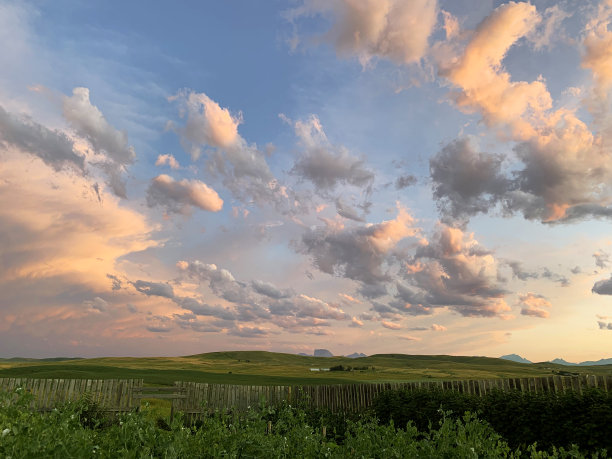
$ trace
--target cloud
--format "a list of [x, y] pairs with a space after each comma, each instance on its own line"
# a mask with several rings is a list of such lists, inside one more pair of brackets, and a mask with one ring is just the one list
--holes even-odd
[[216, 307], [211, 307], [193, 298], [181, 298], [176, 302], [182, 307], [199, 315], [210, 315], [228, 320], [235, 320], [239, 322], [260, 322], [271, 323], [279, 327], [296, 331], [313, 331], [312, 327], [327, 326], [326, 320], [337, 320], [342, 321], [349, 320], [350, 316], [337, 306], [328, 303], [320, 299], [301, 294], [294, 293], [292, 289], [281, 289], [271, 284], [261, 281], [252, 281], [247, 283], [236, 280], [230, 272], [213, 264], [206, 264], [196, 260], [192, 262], [181, 261], [177, 263], [178, 268], [187, 276], [202, 283], [207, 283], [213, 293], [237, 306], [233, 309]]
[[286, 15], [292, 22], [301, 17], [321, 14], [331, 18], [332, 27], [323, 38], [333, 44], [338, 54], [342, 56], [358, 57], [362, 65], [366, 65], [373, 57], [385, 58], [401, 64], [416, 63], [424, 56], [428, 48], [428, 39], [433, 30], [437, 20], [437, 2], [433, 0], [415, 0], [408, 2], [397, 0], [369, 0], [365, 1], [347, 0], [306, 0], [302, 5], [289, 11]]
[[503, 156], [476, 152], [471, 140], [467, 138], [455, 140], [447, 145], [439, 152], [430, 159], [430, 175], [433, 186], [433, 194], [443, 215], [451, 217], [456, 220], [464, 220], [478, 213], [487, 213], [508, 189], [510, 181], [502, 174], [501, 167], [504, 160]]
[[592, 254], [595, 259], [596, 266], [602, 269], [606, 268], [610, 262], [610, 255], [607, 253], [603, 251], [599, 251]]
[[521, 314], [524, 315], [541, 318], [549, 318], [549, 311], [542, 308], [551, 308], [551, 303], [543, 295], [535, 294], [530, 292], [526, 294], [519, 295], [519, 304], [522, 308], [521, 310]]
[[173, 288], [170, 284], [166, 283], [161, 283], [151, 282], [140, 280], [131, 283], [137, 291], [144, 294], [148, 296], [156, 296], [163, 297], [171, 299], [174, 298], [174, 293]]
[[219, 306], [212, 306], [202, 302], [194, 298], [186, 297], [176, 297], [175, 302], [184, 309], [192, 312], [196, 316], [209, 316], [224, 320], [231, 321], [236, 320], [236, 314], [228, 308], [226, 308]]
[[158, 157], [155, 163], [156, 166], [160, 166], [167, 165], [172, 169], [180, 169], [180, 165], [179, 163], [173, 155], [169, 154], [165, 154], [163, 155], [158, 155]]
[[509, 308], [504, 299], [507, 292], [498, 282], [498, 263], [491, 253], [480, 246], [471, 233], [465, 233], [460, 229], [440, 224], [432, 239], [425, 244], [418, 247], [414, 255], [405, 264], [405, 277], [409, 284], [405, 285], [401, 283], [396, 284], [397, 292], [394, 301], [390, 303], [399, 313], [409, 315], [431, 314], [433, 308], [448, 307], [464, 316], [473, 317], [479, 316], [484, 317], [502, 316]]
[[535, 272], [531, 272], [523, 269], [522, 264], [517, 261], [506, 261], [506, 264], [510, 267], [512, 271], [513, 277], [517, 278], [522, 281], [525, 281], [529, 279], [535, 279], [539, 278], [539, 274]]
[[352, 317], [351, 322], [349, 325], [349, 327], [356, 328], [360, 328], [364, 326], [364, 322], [355, 317]]
[[592, 292], [601, 295], [612, 295], [612, 277], [609, 279], [597, 281], [592, 288]]
[[607, 92], [612, 86], [612, 58], [610, 51], [612, 48], [612, 31], [607, 30], [612, 17], [612, 4], [607, 1], [603, 1], [599, 4], [597, 15], [587, 24], [583, 44], [583, 48], [584, 52], [581, 63], [582, 67], [590, 69], [592, 72], [597, 86], [596, 93], [607, 101]]
[[172, 124], [170, 125], [179, 135], [183, 147], [189, 152], [194, 160], [201, 156], [202, 146], [206, 145], [215, 148], [226, 149], [237, 145], [239, 141], [238, 127], [242, 122], [242, 114], [233, 116], [227, 108], [223, 108], [205, 94], [184, 90], [169, 98], [170, 101], [177, 101], [179, 105], [181, 118], [186, 118], [186, 123], [184, 127], [176, 127]]
[[433, 323], [431, 327], [431, 330], [439, 332], [443, 332], [448, 330], [448, 328], [442, 325], [437, 324]]
[[408, 174], [406, 175], [398, 176], [395, 182], [395, 186], [396, 190], [401, 190], [411, 186], [416, 185], [418, 180], [417, 179], [414, 175]]
[[109, 274], [107, 274], [107, 278], [109, 278], [111, 280], [112, 284], [112, 289], [113, 291], [117, 291], [121, 289], [122, 287], [122, 281], [116, 276]]
[[267, 336], [270, 332], [267, 330], [259, 327], [239, 326], [230, 330], [228, 334], [244, 338], [259, 338]]
[[108, 302], [103, 299], [99, 297], [96, 297], [92, 300], [88, 300], [83, 302], [83, 305], [95, 311], [100, 312], [106, 312], [109, 306]]
[[402, 328], [400, 324], [395, 323], [387, 321], [381, 321], [381, 325], [385, 328], [392, 330], [399, 330]]
[[597, 324], [598, 322], [599, 329], [606, 330], [612, 330], [612, 322], [607, 323], [602, 321], [598, 321]]
[[128, 137], [126, 133], [118, 130], [109, 124], [99, 109], [91, 103], [89, 89], [82, 87], [75, 87], [71, 97], [63, 97], [63, 114], [65, 118], [79, 135], [87, 140], [96, 154], [103, 155], [104, 159], [97, 165], [109, 175], [109, 184], [116, 195], [120, 197], [126, 198], [125, 184], [122, 175], [128, 165], [132, 164], [136, 156], [133, 147], [128, 144]]
[[349, 205], [345, 203], [338, 198], [335, 202], [337, 214], [341, 216], [348, 219], [359, 222], [363, 222], [366, 220], [361, 216], [360, 216], [357, 210]]
[[608, 183], [612, 177], [608, 156], [601, 149], [602, 139], [594, 136], [585, 124], [568, 111], [558, 110], [546, 118], [540, 132], [530, 139], [516, 144], [514, 152], [521, 163], [508, 175], [502, 174], [501, 165], [505, 160], [503, 156], [475, 152], [469, 141], [462, 139], [451, 142], [430, 160], [430, 170], [434, 191], [434, 196], [445, 220], [458, 220], [463, 223], [471, 216], [490, 211], [499, 203], [503, 214], [509, 216], [521, 212], [526, 219], [551, 223], [570, 222], [590, 216], [611, 218], [612, 210], [607, 207], [612, 200]]
[[374, 284], [390, 279], [384, 268], [385, 261], [389, 252], [400, 240], [418, 235], [420, 230], [414, 226], [415, 221], [405, 208], [399, 207], [397, 217], [393, 220], [386, 221], [376, 224], [368, 224], [352, 228], [335, 225], [328, 221], [325, 226], [307, 230], [297, 247], [298, 251], [310, 256], [315, 267], [325, 273], [348, 278], [368, 284]]
[[168, 127], [177, 134], [184, 149], [189, 152], [195, 161], [205, 150], [208, 158], [207, 165], [209, 171], [222, 177], [224, 186], [228, 188], [236, 198], [246, 203], [254, 202], [260, 206], [270, 204], [280, 211], [287, 213], [303, 212], [302, 198], [279, 182], [271, 171], [265, 159], [266, 153], [259, 150], [256, 144], [249, 144], [238, 132], [238, 127], [242, 122], [242, 115], [233, 116], [227, 108], [223, 108], [205, 94], [187, 90], [183, 90], [168, 100], [178, 103], [180, 117], [185, 119], [185, 126], [177, 126], [170, 121]]
[[541, 19], [534, 6], [528, 3], [509, 2], [500, 6], [481, 22], [473, 33], [465, 49], [453, 59], [438, 62], [440, 75], [444, 77], [458, 89], [453, 98], [457, 106], [465, 112], [479, 112], [488, 126], [501, 125], [508, 126], [513, 136], [527, 138], [533, 136], [533, 129], [526, 120], [533, 112], [538, 113], [551, 107], [552, 101], [543, 81], [538, 80], [531, 82], [511, 82], [509, 73], [502, 67], [502, 62], [511, 46], [534, 29]]
[[569, 279], [568, 279], [564, 276], [557, 273], [555, 273], [551, 271], [547, 268], [543, 268], [543, 270], [541, 274], [541, 277], [548, 279], [554, 282], [558, 282], [561, 286], [566, 287], [570, 285]]
[[120, 205], [115, 197], [103, 191], [104, 205], [100, 205], [87, 178], [71, 174], [57, 173], [48, 165], [40, 159], [32, 160], [17, 152], [4, 151], [0, 178], [0, 240], [12, 242], [3, 245], [1, 282], [22, 279], [34, 282], [57, 277], [58, 287], [66, 279], [104, 291], [108, 289], [108, 279], [106, 273], [117, 273], [115, 263], [119, 258], [158, 245], [151, 235], [156, 227], [149, 225], [143, 214]]
[[171, 331], [173, 329], [171, 328], [172, 327], [160, 325], [162, 326], [148, 326], [144, 327], [149, 331], [155, 333], [166, 333]]
[[[609, 182], [612, 178], [609, 156], [604, 147], [608, 133], [604, 129], [595, 135], [576, 115], [574, 109], [560, 108], [552, 111], [552, 99], [542, 78], [529, 82], [512, 80], [502, 63], [510, 48], [525, 37], [544, 46], [546, 33], [537, 39], [538, 25], [545, 24], [544, 30], [548, 30], [567, 16], [562, 11], [551, 7], [544, 12], [544, 22], [532, 4], [511, 2], [498, 7], [471, 33], [462, 33], [461, 37], [469, 37], [467, 45], [461, 50], [459, 45], [444, 44], [446, 50], [437, 57], [439, 75], [445, 78], [456, 91], [450, 95], [462, 112], [479, 113], [487, 126], [496, 128], [502, 139], [515, 141], [513, 158], [459, 149], [465, 146], [465, 141], [454, 141], [435, 157], [431, 169], [434, 191], [445, 220], [457, 219], [464, 223], [467, 218], [480, 212], [486, 213], [499, 203], [505, 216], [520, 213], [527, 219], [551, 223], [573, 221], [589, 217], [611, 218], [612, 214]], [[605, 61], [589, 60], [589, 56], [605, 56], [607, 27], [612, 9], [606, 4], [587, 28], [585, 41], [586, 53], [582, 64], [592, 69], [597, 81], [607, 82]], [[444, 164], [451, 164], [463, 172], [456, 182], [446, 185]], [[510, 174], [502, 174], [501, 162], [515, 158], [521, 163]], [[592, 110], [595, 124], [605, 122], [601, 113]], [[480, 165], [489, 173], [480, 176], [479, 169], [465, 166]]]
[[185, 215], [190, 215], [194, 206], [202, 210], [213, 212], [217, 212], [221, 210], [223, 206], [223, 200], [218, 196], [217, 192], [204, 183], [198, 180], [191, 180], [183, 179], [176, 182], [172, 177], [162, 174], [151, 180], [150, 186], [147, 190], [147, 203], [149, 207], [161, 206], [165, 208], [167, 212], [179, 213]]
[[533, 45], [533, 46], [536, 51], [541, 50], [544, 48], [551, 48], [554, 42], [555, 41], [564, 36], [562, 24], [564, 20], [572, 16], [572, 14], [563, 10], [559, 5], [553, 5], [552, 7], [546, 8], [542, 14], [542, 20], [535, 29], [532, 30], [526, 37]]
[[361, 301], [349, 295], [342, 293], [338, 293], [338, 295], [346, 301], [350, 303], [354, 303], [359, 304], [361, 303]]
[[0, 105], [0, 147], [7, 149], [11, 147], [39, 158], [46, 164], [51, 167], [57, 172], [65, 168], [69, 168], [82, 174], [85, 172], [85, 158], [75, 151], [73, 141], [63, 132], [56, 130], [51, 130], [37, 123], [27, 116], [18, 117], [7, 112]]
[[251, 284], [254, 291], [260, 294], [274, 299], [278, 299], [287, 298], [293, 296], [294, 292], [290, 289], [281, 290], [272, 284], [264, 281], [255, 280], [251, 282]]
[[421, 339], [421, 338], [408, 335], [401, 335], [397, 337], [402, 340], [411, 341], [420, 341]]
[[302, 153], [293, 166], [292, 173], [310, 181], [315, 185], [318, 191], [330, 191], [340, 184], [351, 185], [363, 188], [371, 187], [374, 179], [374, 173], [365, 167], [363, 160], [351, 155], [345, 147], [332, 145], [328, 140], [319, 119], [315, 115], [311, 115], [307, 120], [299, 120], [294, 123], [294, 128], [303, 149]]

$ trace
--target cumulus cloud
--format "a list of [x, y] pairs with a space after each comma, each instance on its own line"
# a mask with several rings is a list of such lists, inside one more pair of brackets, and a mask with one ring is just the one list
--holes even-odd
[[503, 156], [476, 152], [472, 142], [468, 137], [451, 142], [430, 159], [430, 175], [433, 186], [433, 194], [443, 214], [457, 220], [464, 220], [468, 217], [480, 213], [487, 213], [508, 189], [509, 181], [502, 172], [501, 167], [504, 160]]
[[607, 30], [612, 17], [612, 4], [608, 1], [602, 1], [599, 5], [597, 15], [587, 24], [585, 37], [583, 41], [584, 51], [582, 58], [582, 66], [591, 70], [597, 85], [597, 95], [607, 100], [607, 92], [612, 86], [612, 55], [610, 52], [612, 49], [612, 31]]
[[7, 112], [0, 105], [0, 147], [7, 149], [11, 147], [39, 158], [56, 171], [66, 168], [70, 168], [83, 174], [85, 170], [85, 158], [75, 151], [73, 141], [63, 132], [49, 129], [37, 123], [30, 118], [25, 116], [18, 117]]
[[374, 284], [390, 279], [384, 265], [388, 254], [401, 239], [417, 236], [420, 230], [415, 227], [415, 221], [405, 208], [399, 207], [396, 219], [374, 224], [368, 224], [352, 228], [344, 228], [327, 221], [325, 226], [307, 230], [297, 247], [299, 251], [310, 256], [315, 267], [325, 273], [348, 278], [368, 284]]
[[396, 190], [401, 190], [411, 186], [416, 185], [418, 180], [417, 179], [414, 175], [408, 174], [407, 175], [403, 175], [396, 178], [395, 185]]
[[293, 166], [292, 172], [297, 175], [312, 182], [316, 186], [318, 191], [330, 191], [340, 184], [346, 184], [364, 188], [371, 187], [374, 179], [374, 173], [365, 166], [363, 160], [352, 155], [345, 147], [332, 145], [327, 138], [319, 119], [315, 115], [311, 115], [307, 120], [299, 120], [294, 123], [294, 128], [303, 150]]
[[149, 207], [161, 206], [165, 208], [167, 212], [171, 212], [189, 215], [192, 213], [192, 207], [196, 207], [202, 210], [213, 212], [217, 212], [221, 210], [223, 205], [223, 200], [218, 196], [217, 192], [201, 181], [184, 179], [177, 181], [165, 174], [153, 178], [147, 192], [147, 203]]
[[506, 264], [511, 268], [513, 277], [517, 278], [522, 281], [525, 281], [529, 279], [536, 279], [540, 277], [538, 273], [525, 270], [520, 262], [516, 261], [506, 261]]
[[596, 282], [593, 286], [592, 288], [592, 292], [601, 295], [612, 295], [612, 278], [608, 279], [602, 280]]
[[148, 296], [156, 296], [163, 297], [171, 299], [174, 298], [174, 293], [173, 288], [170, 284], [166, 283], [151, 282], [140, 280], [136, 280], [138, 281], [132, 282], [133, 287], [138, 291]]
[[409, 315], [431, 314], [433, 308], [447, 307], [464, 316], [480, 316], [484, 317], [501, 316], [509, 309], [504, 299], [507, 292], [498, 282], [498, 263], [491, 253], [480, 246], [471, 233], [465, 233], [460, 229], [441, 224], [431, 240], [417, 248], [415, 255], [405, 262], [405, 277], [408, 284], [396, 283], [397, 293], [394, 301], [390, 303], [399, 313]]
[[180, 169], [180, 165], [179, 163], [173, 155], [169, 154], [165, 154], [163, 155], [158, 155], [158, 157], [155, 163], [156, 166], [160, 166], [167, 165], [172, 169]]
[[290, 289], [285, 289], [281, 290], [272, 284], [264, 281], [254, 280], [251, 284], [255, 292], [266, 296], [274, 299], [278, 299], [287, 298], [294, 295], [294, 292]]
[[[2, 167], [0, 171], [0, 240], [12, 242], [3, 245], [1, 282], [21, 279], [40, 280], [57, 278], [58, 288], [66, 278], [101, 291], [108, 289], [108, 278], [106, 274], [116, 272], [115, 262], [118, 258], [158, 245], [151, 235], [156, 228], [149, 225], [142, 214], [119, 205], [116, 198], [102, 190], [105, 206], [98, 205], [87, 178], [78, 176], [54, 173], [53, 169], [41, 160], [30, 160], [16, 152], [4, 152]], [[55, 186], [49, 187], [50, 176]]]
[[326, 302], [320, 299], [301, 294], [297, 294], [291, 289], [281, 289], [269, 283], [255, 280], [247, 283], [236, 280], [230, 272], [213, 264], [206, 264], [196, 260], [192, 262], [181, 261], [176, 264], [182, 272], [189, 277], [202, 283], [206, 283], [215, 294], [237, 307], [233, 309], [216, 307], [212, 307], [192, 298], [180, 298], [177, 302], [182, 307], [198, 315], [208, 315], [227, 320], [234, 320], [239, 323], [244, 322], [260, 322], [272, 324], [284, 329], [307, 332], [315, 332], [317, 327], [328, 326], [327, 320], [347, 321], [351, 317], [339, 307]]
[[609, 322], [607, 323], [603, 321], [598, 321], [597, 324], [598, 322], [599, 329], [606, 330], [612, 330], [612, 322]]
[[99, 312], [106, 312], [109, 306], [108, 302], [103, 299], [99, 297], [96, 297], [92, 300], [87, 300], [83, 302], [83, 305], [92, 310]]
[[339, 198], [335, 202], [337, 214], [345, 218], [359, 222], [364, 222], [365, 220], [359, 213], [356, 209], [349, 205], [345, 203]]
[[595, 259], [596, 266], [599, 268], [604, 269], [607, 267], [610, 262], [610, 255], [607, 253], [603, 251], [599, 251], [592, 254]]
[[510, 74], [503, 68], [502, 62], [511, 46], [534, 29], [541, 19], [534, 6], [528, 3], [519, 3], [511, 2], [500, 6], [481, 22], [472, 35], [466, 47], [456, 58], [438, 62], [440, 75], [444, 77], [458, 90], [452, 97], [459, 108], [467, 112], [479, 112], [487, 125], [500, 125], [508, 126], [515, 137], [530, 137], [533, 133], [531, 126], [525, 119], [532, 112], [538, 113], [551, 107], [552, 101], [543, 81], [538, 80], [531, 82], [512, 82]]
[[541, 16], [542, 18], [541, 22], [527, 35], [527, 39], [532, 43], [535, 50], [540, 50], [546, 48], [551, 48], [554, 42], [564, 36], [562, 24], [565, 19], [569, 18], [572, 14], [562, 9], [560, 5], [554, 5], [545, 9]]
[[442, 325], [437, 324], [433, 323], [431, 327], [431, 330], [439, 332], [443, 332], [448, 330], [448, 328]]
[[190, 311], [196, 316], [207, 316], [229, 321], [232, 321], [236, 319], [236, 315], [231, 309], [218, 306], [212, 306], [197, 299], [188, 297], [176, 297], [175, 302], [184, 309]]
[[382, 322], [381, 320], [381, 325], [385, 328], [392, 330], [399, 330], [402, 328], [400, 324], [383, 320]]
[[551, 308], [551, 303], [543, 296], [529, 292], [525, 294], [519, 295], [519, 304], [521, 307], [521, 314], [524, 315], [541, 318], [549, 318], [549, 311], [545, 308]]
[[185, 150], [189, 152], [195, 161], [205, 150], [208, 158], [207, 164], [209, 171], [222, 177], [223, 183], [238, 199], [249, 203], [253, 201], [258, 205], [272, 204], [277, 209], [287, 213], [302, 211], [303, 206], [298, 195], [279, 182], [271, 171], [265, 159], [266, 153], [259, 150], [255, 144], [249, 144], [238, 132], [238, 127], [242, 122], [242, 114], [232, 115], [227, 108], [223, 108], [205, 94], [184, 89], [170, 99], [178, 104], [180, 117], [185, 119], [185, 126], [177, 126], [170, 121], [168, 127], [176, 132]]
[[364, 66], [374, 57], [384, 58], [403, 64], [417, 63], [424, 56], [428, 48], [428, 40], [437, 22], [437, 2], [433, 0], [415, 0], [408, 2], [400, 0], [369, 0], [365, 1], [347, 0], [306, 0], [303, 4], [287, 13], [288, 18], [293, 21], [301, 17], [321, 14], [331, 18], [333, 25], [323, 38], [333, 44], [338, 54], [344, 56], [356, 56]]
[[269, 333], [269, 331], [263, 328], [257, 327], [242, 326], [238, 326], [230, 330], [229, 334], [240, 337], [245, 338], [259, 338], [267, 336]]
[[[576, 116], [575, 110], [564, 108], [552, 110], [552, 99], [542, 78], [531, 82], [513, 80], [503, 65], [503, 60], [511, 47], [524, 37], [534, 39], [542, 19], [532, 4], [510, 2], [497, 8], [471, 33], [461, 34], [469, 39], [464, 49], [454, 45], [453, 52], [441, 54], [438, 60], [439, 72], [455, 90], [451, 97], [462, 111], [479, 113], [486, 124], [497, 129], [503, 139], [515, 141], [514, 156], [521, 163], [510, 174], [502, 174], [500, 167], [505, 157], [457, 149], [466, 145], [464, 141], [456, 141], [450, 144], [432, 160], [431, 170], [435, 193], [445, 218], [465, 219], [480, 212], [486, 212], [500, 203], [504, 214], [522, 213], [525, 218], [547, 222], [569, 222], [590, 216], [610, 218], [612, 197], [609, 183], [612, 176], [609, 153], [604, 149], [606, 132], [594, 134], [585, 123]], [[596, 78], [606, 83], [605, 61], [589, 60], [589, 56], [605, 56], [607, 27], [611, 10], [608, 4], [586, 29], [584, 65], [592, 69]], [[557, 8], [544, 11], [546, 29], [560, 22], [566, 15]], [[461, 172], [456, 181], [445, 182], [445, 164], [452, 164]], [[470, 169], [469, 165], [479, 165], [489, 173], [481, 176], [479, 169]]]
[[128, 138], [126, 133], [118, 130], [111, 126], [98, 108], [91, 103], [89, 89], [82, 87], [75, 87], [71, 97], [63, 97], [63, 114], [65, 118], [79, 135], [87, 140], [96, 154], [105, 156], [97, 165], [106, 172], [109, 178], [108, 183], [117, 196], [126, 198], [125, 182], [122, 175], [128, 165], [132, 164], [136, 156], [133, 147], [128, 144]]

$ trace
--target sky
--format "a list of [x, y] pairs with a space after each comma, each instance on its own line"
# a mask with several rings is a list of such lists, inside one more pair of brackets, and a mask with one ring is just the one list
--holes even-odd
[[388, 353], [498, 356], [515, 352], [535, 362], [560, 357], [572, 362], [612, 357], [612, 0], [507, 2], [475, 0], [252, 0], [165, 2], [0, 0], [0, 231], [0, 357], [176, 356], [227, 350], [259, 350], [310, 354], [319, 347], [338, 355]]

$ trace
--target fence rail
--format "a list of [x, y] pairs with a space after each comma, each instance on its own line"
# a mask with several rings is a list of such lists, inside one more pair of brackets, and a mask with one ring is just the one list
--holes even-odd
[[12, 391], [20, 387], [34, 396], [31, 407], [40, 411], [49, 411], [59, 404], [71, 401], [76, 401], [86, 395], [92, 401], [100, 405], [106, 411], [116, 412], [129, 411], [136, 407], [140, 402], [133, 398], [134, 388], [143, 386], [143, 380], [122, 380], [110, 379], [102, 380], [80, 379], [44, 379], [22, 378], [0, 378], [0, 391]]
[[0, 378], [0, 391], [11, 391], [19, 386], [35, 395], [32, 409], [49, 410], [59, 403], [77, 399], [86, 394], [107, 411], [127, 411], [139, 408], [141, 398], [163, 398], [172, 400], [172, 412], [180, 411], [191, 417], [197, 417], [210, 411], [231, 409], [241, 411], [257, 406], [262, 402], [274, 406], [284, 401], [294, 404], [301, 403], [316, 408], [325, 408], [334, 411], [358, 411], [370, 406], [379, 393], [392, 389], [414, 390], [424, 388], [433, 388], [483, 396], [493, 390], [518, 390], [524, 392], [563, 392], [569, 390], [581, 392], [586, 388], [595, 387], [612, 393], [612, 376], [583, 375], [570, 377], [564, 376], [478, 380], [434, 381], [333, 385], [277, 386], [231, 385], [188, 382], [177, 382], [171, 387], [145, 387], [142, 380], [101, 380]]

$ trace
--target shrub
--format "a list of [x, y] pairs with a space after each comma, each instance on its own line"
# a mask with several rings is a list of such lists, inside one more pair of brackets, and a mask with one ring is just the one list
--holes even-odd
[[421, 390], [393, 390], [382, 393], [374, 401], [374, 409], [381, 422], [393, 421], [397, 426], [403, 426], [412, 421], [418, 429], [425, 429], [430, 422], [436, 423], [441, 420], [440, 409], [453, 411], [455, 418], [466, 412], [477, 413], [480, 418], [487, 421], [513, 448], [524, 448], [535, 442], [541, 447], [551, 450], [553, 446], [569, 447], [574, 444], [587, 451], [594, 451], [604, 448], [612, 451], [612, 395], [597, 389], [586, 389], [582, 394], [570, 391], [558, 394], [554, 393], [523, 393], [519, 391], [493, 391], [483, 396], [472, 395], [437, 389], [423, 389]]

